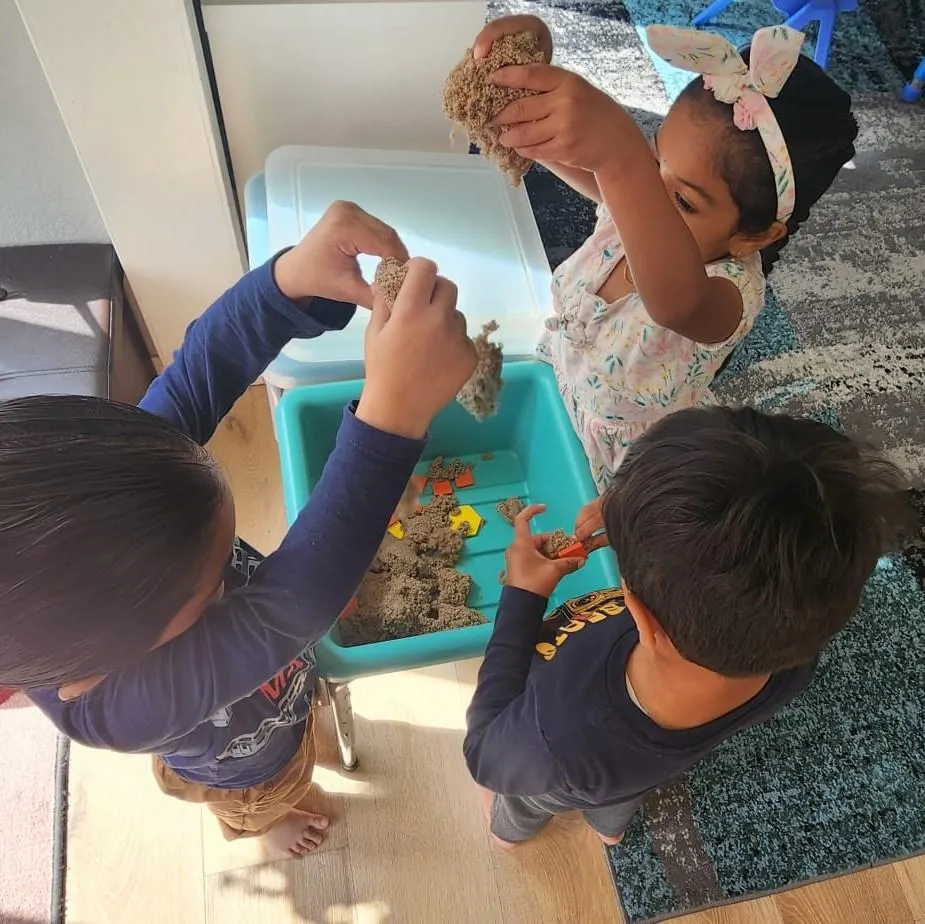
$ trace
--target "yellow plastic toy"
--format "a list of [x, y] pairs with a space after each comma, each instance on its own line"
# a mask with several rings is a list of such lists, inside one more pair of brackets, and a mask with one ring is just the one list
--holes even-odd
[[452, 528], [458, 530], [463, 524], [467, 524], [468, 530], [465, 537], [469, 538], [475, 536], [485, 522], [471, 505], [461, 505], [457, 513], [450, 515], [449, 520]]

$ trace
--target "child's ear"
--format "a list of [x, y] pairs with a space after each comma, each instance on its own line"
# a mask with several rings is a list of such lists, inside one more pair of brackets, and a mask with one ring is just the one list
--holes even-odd
[[652, 613], [639, 597], [628, 587], [624, 580], [622, 586], [626, 605], [636, 625], [640, 640], [640, 644], [645, 647], [651, 647], [655, 644], [657, 634], [661, 632], [661, 628]]
[[59, 688], [58, 693], [58, 698], [62, 701], [66, 702], [75, 699], [84, 694], [96, 686], [106, 678], [106, 674], [96, 675], [96, 676], [67, 684]]
[[734, 257], [741, 258], [749, 256], [762, 250], [786, 236], [788, 232], [785, 223], [776, 221], [764, 231], [756, 234], [746, 234], [738, 233], [733, 236], [730, 242], [730, 254]]

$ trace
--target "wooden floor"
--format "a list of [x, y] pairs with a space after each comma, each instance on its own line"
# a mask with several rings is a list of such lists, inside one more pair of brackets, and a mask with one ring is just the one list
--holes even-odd
[[[465, 708], [473, 687], [477, 663], [468, 662], [359, 681], [352, 685], [361, 769], [351, 776], [338, 772], [327, 710], [320, 710], [320, 765], [316, 778], [336, 819], [326, 850], [304, 860], [266, 864], [255, 841], [225, 844], [208, 812], [161, 796], [152, 780], [147, 759], [72, 748], [67, 892], [69, 924], [448, 924], [592, 924], [620, 921], [601, 845], [582, 824], [566, 821], [510, 856], [490, 847], [461, 754]], [[691, 924], [925, 924], [925, 859], [920, 858], [813, 885], [781, 895], [676, 919]], [[263, 551], [271, 551], [285, 529], [276, 451], [263, 389], [254, 387], [225, 422], [211, 446], [227, 468], [237, 501], [239, 534]]]

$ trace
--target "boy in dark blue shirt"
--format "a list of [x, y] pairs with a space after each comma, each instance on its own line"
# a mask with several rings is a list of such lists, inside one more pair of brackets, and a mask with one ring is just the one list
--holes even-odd
[[469, 713], [464, 750], [469, 769], [483, 791], [493, 836], [506, 846], [530, 839], [556, 814], [578, 809], [606, 844], [616, 844], [647, 792], [683, 773], [723, 739], [774, 714], [809, 685], [821, 650], [855, 612], [866, 580], [908, 519], [901, 476], [883, 457], [816, 421], [718, 407], [680, 411], [660, 421], [635, 443], [602, 501], [579, 518], [578, 537], [586, 540], [602, 525], [621, 567], [622, 586], [568, 602], [544, 620], [548, 597], [575, 561], [549, 561], [537, 550], [542, 538], [530, 534], [529, 521], [539, 508], [526, 508], [515, 523], [516, 537], [509, 551], [506, 584]]
[[[353, 205], [338, 203], [298, 246], [246, 275], [189, 328], [182, 348], [136, 409], [102, 400], [61, 396], [18, 399], [0, 405], [0, 685], [22, 688], [66, 736], [91, 746], [156, 755], [157, 778], [165, 792], [212, 807], [228, 837], [265, 833], [279, 855], [303, 854], [321, 843], [328, 819], [311, 812], [313, 644], [336, 622], [367, 570], [424, 447], [426, 430], [437, 411], [451, 400], [475, 367], [475, 351], [456, 306], [456, 289], [428, 261], [411, 260], [405, 284], [391, 311], [374, 298], [355, 261], [358, 252], [406, 260], [409, 254], [393, 231]], [[277, 550], [260, 565], [249, 583], [224, 594], [224, 575], [234, 546], [234, 503], [218, 466], [202, 447], [224, 415], [289, 340], [345, 327], [357, 304], [373, 309], [365, 344], [366, 380], [360, 402], [345, 411], [338, 438], [318, 486]]]

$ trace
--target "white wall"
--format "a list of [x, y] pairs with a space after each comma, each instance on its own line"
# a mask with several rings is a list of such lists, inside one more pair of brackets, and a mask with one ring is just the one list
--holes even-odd
[[91, 187], [145, 323], [160, 357], [166, 360], [181, 342], [186, 326], [244, 272], [245, 264], [241, 230], [231, 191], [190, 0], [17, 0], [17, 5]]
[[0, 0], [0, 246], [68, 242], [108, 242], [107, 231], [14, 0]]
[[[442, 87], [446, 77], [486, 21], [486, 0], [290, 0], [271, 2], [264, 0], [204, 0], [203, 11], [239, 197], [245, 182], [262, 168], [267, 155], [279, 146], [297, 144], [448, 152], [451, 126], [442, 112]], [[459, 137], [456, 150], [465, 151], [465, 138]]]

